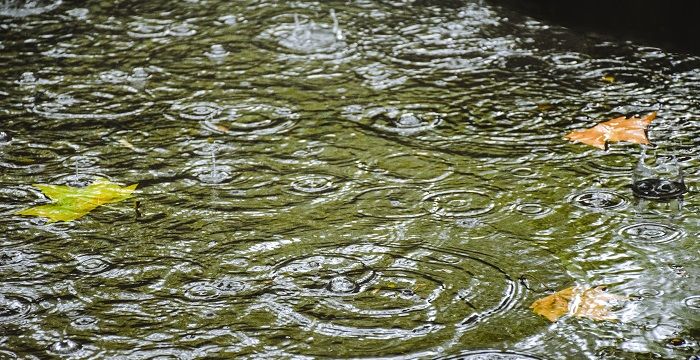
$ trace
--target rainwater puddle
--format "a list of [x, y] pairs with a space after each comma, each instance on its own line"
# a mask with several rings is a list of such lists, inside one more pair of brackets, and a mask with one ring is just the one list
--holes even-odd
[[[481, 0], [453, 1], [128, 1], [118, 4], [47, 0], [0, 0], [0, 286], [0, 358], [241, 359], [372, 358], [403, 359], [690, 359], [698, 354], [700, 200], [696, 196], [700, 162], [699, 58], [617, 39], [587, 36]], [[641, 145], [620, 143], [601, 150], [561, 139], [567, 132], [618, 116], [658, 112], [648, 132], [651, 142], [644, 150], [674, 155], [672, 184], [638, 173]], [[42, 193], [35, 183], [85, 188], [98, 179], [138, 186], [132, 198], [99, 206], [70, 224], [15, 214], [24, 208], [49, 205], [52, 193]], [[565, 316], [554, 324], [529, 309], [534, 301], [573, 285], [607, 286], [608, 292], [629, 299], [612, 311], [619, 321], [597, 321]]]

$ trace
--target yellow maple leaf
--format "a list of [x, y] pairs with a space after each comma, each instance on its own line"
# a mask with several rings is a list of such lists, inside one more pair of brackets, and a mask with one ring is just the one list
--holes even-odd
[[74, 187], [59, 185], [33, 184], [39, 189], [49, 198], [53, 201], [51, 204], [42, 205], [18, 211], [17, 214], [21, 215], [47, 217], [50, 222], [63, 221], [72, 221], [78, 219], [99, 206], [105, 204], [119, 202], [130, 198], [137, 185], [123, 186], [102, 179], [98, 179], [87, 187]]
[[656, 112], [653, 112], [643, 117], [637, 117], [625, 118], [624, 116], [612, 119], [598, 124], [590, 128], [575, 130], [565, 136], [566, 139], [590, 145], [601, 149], [605, 149], [607, 143], [612, 142], [625, 141], [640, 144], [650, 144], [647, 135], [647, 127], [656, 118]]
[[594, 320], [612, 320], [615, 318], [609, 314], [611, 308], [616, 304], [626, 299], [626, 297], [614, 294], [607, 293], [604, 286], [599, 286], [594, 288], [570, 287], [562, 290], [538, 300], [534, 302], [530, 307], [534, 312], [545, 317], [552, 322], [556, 321], [561, 317], [567, 314], [579, 317], [585, 317]]

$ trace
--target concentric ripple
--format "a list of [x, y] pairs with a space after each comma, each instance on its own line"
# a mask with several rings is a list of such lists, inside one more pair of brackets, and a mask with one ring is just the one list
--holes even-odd
[[80, 349], [80, 344], [72, 340], [68, 339], [63, 339], [55, 342], [49, 347], [49, 351], [55, 354], [64, 355], [70, 354], [75, 352]]
[[470, 351], [461, 353], [456, 355], [438, 358], [441, 360], [539, 360], [540, 358], [527, 354], [514, 352], [495, 350], [481, 350], [477, 351]]
[[439, 127], [443, 120], [444, 114], [431, 110], [426, 106], [419, 106], [415, 105], [409, 108], [401, 109], [394, 107], [383, 107], [381, 106], [364, 109], [361, 106], [351, 105], [344, 109], [343, 114], [347, 119], [354, 121], [380, 132], [408, 136], [426, 132]]
[[685, 235], [683, 231], [671, 225], [649, 222], [645, 222], [626, 226], [619, 230], [619, 234], [624, 238], [634, 243], [645, 245], [656, 245], [669, 243], [679, 239]]
[[[352, 245], [332, 252], [288, 259], [275, 266], [274, 281], [277, 295], [267, 295], [262, 299], [263, 305], [282, 320], [293, 322], [304, 331], [345, 338], [380, 339], [402, 339], [420, 337], [443, 331], [462, 333], [477, 327], [479, 323], [505, 312], [517, 303], [520, 291], [519, 286], [502, 269], [480, 256], [459, 250], [417, 249], [405, 256], [395, 254], [391, 248], [368, 245]], [[387, 323], [384, 319], [391, 319], [391, 327]]]
[[224, 105], [208, 102], [198, 102], [194, 103], [174, 105], [172, 109], [183, 119], [198, 120], [206, 130], [216, 133], [234, 136], [257, 136], [277, 134], [285, 132], [294, 126], [299, 116], [289, 108], [265, 104], [247, 103], [240, 103], [233, 105]]
[[424, 205], [429, 212], [441, 217], [473, 217], [485, 214], [494, 209], [495, 205], [488, 191], [478, 190], [448, 190], [431, 194], [423, 198]]
[[50, 119], [62, 120], [71, 119], [92, 120], [117, 119], [130, 116], [138, 115], [153, 104], [152, 103], [141, 101], [128, 101], [133, 98], [133, 94], [129, 92], [117, 92], [112, 88], [110, 93], [104, 92], [80, 93], [47, 94], [27, 106], [31, 112], [43, 117]]
[[575, 205], [584, 209], [599, 210], [616, 210], [626, 208], [628, 205], [628, 200], [624, 197], [613, 191], [600, 189], [590, 189], [574, 195], [570, 197], [569, 201]]
[[34, 305], [33, 300], [20, 294], [6, 293], [0, 293], [0, 320], [4, 323], [10, 323], [29, 316], [34, 310]]
[[686, 306], [692, 309], [696, 310], [700, 310], [700, 295], [695, 295], [697, 296], [692, 296], [688, 297], [683, 301]]
[[425, 211], [421, 208], [423, 192], [416, 188], [396, 186], [388, 186], [368, 189], [359, 193], [354, 200], [358, 207], [358, 211], [361, 215], [390, 219], [419, 217], [425, 215]]
[[221, 290], [215, 286], [207, 282], [195, 282], [187, 286], [184, 292], [184, 296], [188, 299], [193, 301], [210, 300], [218, 298], [221, 294]]
[[85, 255], [76, 257], [77, 264], [76, 269], [81, 272], [88, 274], [96, 274], [104, 271], [110, 268], [111, 265], [110, 262], [100, 256], [96, 255]]
[[531, 216], [535, 217], [539, 217], [544, 216], [552, 212], [552, 209], [543, 205], [539, 203], [531, 202], [526, 202], [518, 204], [514, 207], [515, 210], [522, 214]]
[[45, 0], [20, 0], [18, 1], [6, 1], [2, 4], [0, 4], [0, 16], [19, 17], [24, 17], [42, 14], [53, 10], [57, 8], [62, 4], [62, 0], [55, 0], [51, 1]]
[[[264, 41], [275, 42], [283, 49], [300, 54], [332, 54], [338, 52], [346, 47], [345, 41], [334, 12], [330, 12], [333, 21], [333, 25], [319, 24], [302, 16], [292, 15], [293, 23], [283, 23], [263, 32], [259, 37]], [[275, 20], [282, 20], [282, 17], [276, 17]]]
[[436, 183], [450, 176], [454, 171], [453, 167], [436, 154], [424, 152], [413, 153], [404, 153], [392, 154], [378, 159], [368, 163], [359, 163], [362, 168], [373, 173], [382, 178], [397, 183]]
[[290, 185], [291, 191], [297, 194], [308, 195], [327, 193], [334, 190], [335, 186], [333, 182], [333, 177], [326, 175], [320, 175], [311, 174], [300, 176], [293, 180]]

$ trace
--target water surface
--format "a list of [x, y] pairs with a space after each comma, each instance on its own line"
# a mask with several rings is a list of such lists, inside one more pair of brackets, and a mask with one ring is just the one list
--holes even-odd
[[[0, 11], [0, 163], [0, 353], [7, 358], [193, 359], [198, 358], [483, 358], [684, 359], [700, 352], [699, 207], [698, 199], [700, 58], [614, 39], [586, 36], [480, 1], [468, 1], [455, 8], [408, 1], [295, 2], [259, 1], [63, 1], [4, 2]], [[637, 201], [629, 187], [640, 146], [619, 144], [605, 151], [563, 141], [566, 132], [623, 114], [642, 114], [652, 111], [659, 113], [648, 134], [658, 149], [678, 155], [689, 191], [680, 204]], [[20, 209], [47, 201], [31, 183], [86, 185], [99, 176], [122, 184], [140, 183], [136, 199], [100, 208], [76, 222], [58, 223], [13, 215]], [[565, 317], [553, 325], [527, 308], [535, 300], [572, 285], [601, 286], [631, 299], [613, 312], [619, 322], [601, 322]]]

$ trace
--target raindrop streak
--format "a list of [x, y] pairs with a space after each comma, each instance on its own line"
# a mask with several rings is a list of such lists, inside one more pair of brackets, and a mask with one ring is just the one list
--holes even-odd
[[304, 23], [301, 22], [298, 15], [294, 13], [294, 23], [291, 29], [282, 29], [282, 34], [279, 38], [279, 44], [284, 47], [302, 53], [307, 54], [321, 52], [333, 52], [344, 46], [343, 41], [344, 37], [334, 10], [331, 8], [330, 13], [333, 23], [330, 28], [326, 25], [318, 25], [312, 21]]
[[221, 166], [217, 166], [216, 153], [216, 146], [212, 145], [210, 149], [210, 162], [209, 166], [205, 170], [200, 172], [196, 175], [199, 180], [203, 183], [208, 184], [220, 184], [227, 181], [231, 179], [231, 174], [227, 171], [229, 167]]

